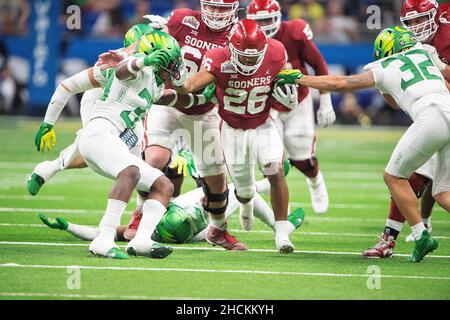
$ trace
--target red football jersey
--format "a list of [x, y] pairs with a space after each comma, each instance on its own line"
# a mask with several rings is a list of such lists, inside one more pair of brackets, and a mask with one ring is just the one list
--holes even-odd
[[[167, 23], [169, 34], [173, 36], [179, 43], [181, 48], [182, 54], [188, 73], [189, 78], [199, 71], [204, 54], [209, 50], [215, 48], [220, 48], [226, 46], [228, 42], [229, 31], [223, 32], [212, 32], [206, 25], [201, 18], [201, 12], [189, 9], [176, 9], [171, 14]], [[197, 114], [203, 114], [214, 108], [214, 103], [209, 103], [198, 107], [186, 109], [178, 109], [183, 113], [192, 115]]]
[[436, 48], [439, 54], [444, 61], [448, 64], [450, 63], [450, 3], [445, 3], [439, 7], [439, 11], [437, 17], [439, 25], [438, 29], [434, 37], [432, 45]]
[[[303, 74], [308, 74], [306, 66], [306, 63], [312, 67], [317, 75], [328, 75], [328, 67], [321, 53], [313, 41], [313, 33], [310, 27], [306, 21], [299, 19], [287, 21], [282, 22], [279, 30], [273, 39], [276, 39], [283, 43], [286, 49], [288, 55], [287, 68], [300, 69]], [[298, 101], [300, 102], [308, 95], [309, 91], [308, 87], [298, 86]], [[291, 110], [280, 104], [272, 106], [279, 111], [289, 111]]]
[[276, 40], [268, 39], [268, 47], [262, 62], [259, 68], [254, 74], [247, 76], [240, 74], [232, 64], [230, 59], [231, 55], [228, 48], [213, 49], [207, 52], [204, 59], [203, 66], [216, 77], [216, 94], [219, 104], [219, 114], [225, 122], [234, 128], [247, 130], [256, 128], [265, 122], [270, 114], [270, 108], [274, 101], [270, 94], [275, 76], [284, 68], [286, 61], [286, 55], [284, 45]]

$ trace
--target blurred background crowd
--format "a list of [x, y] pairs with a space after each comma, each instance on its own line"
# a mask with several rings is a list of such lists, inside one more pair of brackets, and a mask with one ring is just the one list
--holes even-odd
[[[95, 51], [99, 43], [106, 42], [119, 46], [124, 32], [133, 24], [147, 22], [142, 16], [150, 13], [167, 17], [174, 8], [186, 8], [199, 9], [199, 0], [61, 0], [61, 11], [58, 21], [60, 40], [57, 68], [56, 83], [90, 65], [100, 52]], [[372, 42], [379, 29], [370, 30], [367, 25], [367, 20], [372, 13], [368, 13], [367, 8], [372, 5], [377, 5], [381, 10], [381, 27], [399, 23], [399, 14], [402, 0], [278, 0], [282, 7], [283, 19], [304, 19], [309, 22], [314, 32], [314, 40], [322, 50], [329, 65], [330, 73], [337, 74], [347, 74], [360, 71], [364, 64], [370, 62]], [[29, 114], [27, 108], [29, 97], [27, 90], [30, 74], [29, 60], [26, 53], [21, 54], [21, 50], [11, 50], [20, 39], [26, 37], [30, 31], [30, 14], [35, 0], [0, 0], [0, 114]], [[399, 111], [392, 110], [386, 106], [381, 96], [374, 90], [366, 90], [353, 94], [333, 94], [333, 100], [339, 123], [343, 124], [376, 125], [407, 125], [410, 120]], [[81, 10], [80, 28], [69, 30], [66, 23], [68, 16], [73, 12], [66, 9], [74, 5], [78, 6]], [[66, 112], [66, 116], [77, 116], [79, 112], [79, 96], [70, 101]], [[240, 0], [241, 6], [245, 7], [249, 0]]]

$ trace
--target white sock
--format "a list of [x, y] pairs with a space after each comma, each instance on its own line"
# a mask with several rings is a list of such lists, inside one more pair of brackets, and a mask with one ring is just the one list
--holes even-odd
[[395, 230], [399, 232], [401, 232], [403, 227], [404, 223], [389, 219], [387, 219], [386, 222], [386, 227], [388, 227]]
[[146, 199], [143, 197], [138, 193], [137, 192], [136, 203], [136, 210], [138, 210], [141, 214], [143, 211], [143, 206]]
[[287, 224], [287, 229], [288, 235], [289, 235], [296, 230], [295, 226], [290, 221], [288, 225]]
[[255, 195], [254, 202], [254, 215], [264, 223], [268, 226], [273, 229], [275, 225], [274, 214], [272, 210], [267, 203], [260, 195], [256, 193]]
[[98, 228], [91, 227], [69, 223], [68, 222], [68, 227], [66, 231], [76, 237], [83, 240], [88, 240], [92, 241], [93, 240], [100, 234], [100, 229]]
[[239, 208], [240, 206], [240, 214], [245, 217], [249, 217], [253, 216], [254, 206], [254, 198], [252, 198], [249, 202], [245, 203], [240, 203]]
[[106, 238], [109, 240], [113, 241], [116, 235], [116, 229], [120, 224], [121, 217], [126, 208], [127, 203], [119, 200], [113, 199], [108, 199], [108, 202], [105, 214], [102, 219], [100, 223], [100, 232], [99, 237]]
[[143, 216], [137, 231], [135, 239], [143, 241], [151, 241], [151, 236], [159, 222], [160, 222], [163, 216], [167, 209], [162, 203], [158, 201], [153, 199], [149, 199], [144, 202], [143, 209]]
[[268, 179], [266, 178], [262, 180], [256, 182], [256, 189], [257, 193], [260, 193], [269, 194], [270, 190], [270, 184]]
[[44, 161], [40, 163], [34, 168], [33, 172], [37, 174], [43, 178], [45, 182], [48, 182], [57, 172], [61, 170], [60, 165], [60, 161], [58, 157], [57, 159], [56, 159], [52, 161]]
[[429, 226], [431, 225], [431, 217], [427, 217], [429, 218], [422, 218], [422, 221], [424, 225]]
[[290, 222], [286, 220], [287, 221], [275, 221], [275, 236], [279, 239], [288, 239], [288, 235], [289, 227]]
[[423, 231], [427, 229], [425, 227], [423, 223], [424, 222], [421, 222], [413, 226], [411, 226], [412, 233], [415, 239], [416, 240], [420, 240], [420, 239], [422, 236]]
[[219, 219], [210, 214], [210, 224], [215, 227], [223, 231], [224, 230], [226, 230], [226, 221], [225, 217]]
[[322, 174], [320, 171], [319, 171], [316, 177], [311, 178], [307, 177], [307, 178], [313, 185], [317, 184], [318, 180], [321, 178]]

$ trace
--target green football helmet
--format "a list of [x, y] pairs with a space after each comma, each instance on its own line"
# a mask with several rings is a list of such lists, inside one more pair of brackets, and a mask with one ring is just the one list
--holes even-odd
[[[159, 30], [152, 30], [154, 31], [148, 34], [144, 34], [140, 39], [136, 49], [137, 53], [148, 55], [158, 50], [164, 50], [168, 52], [170, 56], [169, 62], [165, 65], [160, 65], [159, 68], [167, 72], [174, 78], [180, 70], [181, 65], [182, 67], [181, 49], [178, 43], [175, 38], [164, 32]], [[158, 82], [163, 83], [163, 82], [160, 76], [160, 70], [155, 70], [156, 77]]]
[[156, 231], [152, 236], [152, 240], [165, 243], [175, 243], [180, 244], [188, 241], [201, 231], [207, 227], [209, 221], [206, 215], [202, 211], [195, 207], [185, 209], [171, 202], [168, 205], [167, 211], [157, 226]]
[[377, 37], [374, 44], [374, 59], [377, 60], [385, 58], [397, 53], [402, 52], [411, 48], [418, 42], [410, 31], [399, 26], [395, 26], [393, 27], [387, 28], [381, 31]]
[[124, 47], [128, 47], [129, 46], [136, 41], [138, 41], [143, 35], [148, 34], [154, 31], [154, 29], [148, 25], [146, 24], [136, 24], [131, 27], [126, 33], [124, 37], [123, 43]]

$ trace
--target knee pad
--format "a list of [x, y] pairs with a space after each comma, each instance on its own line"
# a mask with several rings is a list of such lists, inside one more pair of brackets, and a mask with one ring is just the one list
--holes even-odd
[[245, 204], [251, 201], [251, 199], [254, 199], [252, 198], [247, 198], [241, 197], [237, 194], [237, 190], [235, 189], [234, 188], [234, 193], [239, 203], [244, 204]]
[[319, 167], [317, 158], [316, 157], [312, 157], [312, 158], [305, 160], [290, 160], [290, 163], [294, 166], [306, 176], [310, 178], [312, 178], [316, 177], [319, 171]]
[[[207, 211], [214, 215], [224, 214], [228, 205], [228, 198], [229, 190], [227, 186], [225, 192], [219, 194], [215, 194], [211, 192], [209, 187], [204, 179], [200, 179], [202, 184], [203, 191], [205, 195], [206, 199], [206, 204], [203, 204], [203, 208]], [[222, 202], [222, 200], [226, 202], [224, 206], [220, 208], [211, 208], [210, 206], [210, 202]]]

